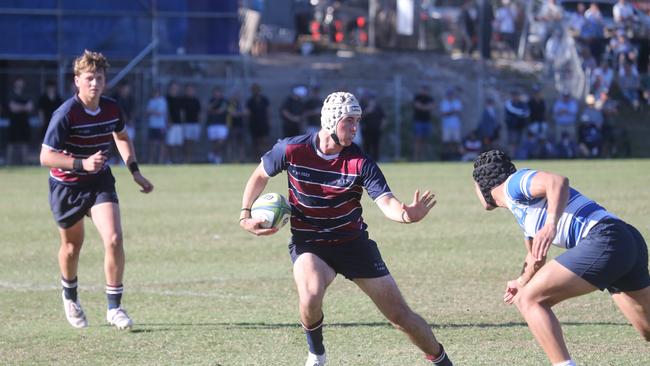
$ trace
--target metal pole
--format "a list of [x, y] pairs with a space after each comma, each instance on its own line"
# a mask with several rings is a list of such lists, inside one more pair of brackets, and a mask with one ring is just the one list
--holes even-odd
[[150, 52], [155, 48], [157, 44], [157, 40], [154, 40], [148, 45], [135, 57], [112, 79], [107, 83], [106, 88], [109, 89], [113, 87], [129, 72]]
[[58, 68], [57, 87], [58, 91], [61, 96], [67, 95], [65, 83], [65, 60], [61, 49], [63, 40], [62, 26], [62, 0], [58, 0], [57, 7], [57, 60]]
[[[158, 47], [159, 37], [158, 39], [159, 31], [159, 24], [157, 4], [157, 0], [152, 0], [152, 34], [151, 38], [154, 45], [152, 50], [151, 69], [151, 76], [152, 88], [155, 87], [154, 83], [157, 83], [159, 75], [159, 68]], [[162, 91], [164, 95], [164, 91], [160, 90]]]
[[394, 136], [395, 148], [394, 161], [399, 161], [401, 158], [401, 126], [402, 122], [401, 115], [401, 75], [397, 74], [394, 77], [394, 104], [395, 126]]
[[377, 0], [369, 0], [369, 12], [368, 35], [368, 45], [370, 49], [375, 49], [375, 40], [376, 28], [375, 30], [376, 22], [376, 15], [378, 6], [377, 5]]
[[526, 2], [526, 7], [524, 11], [525, 14], [524, 19], [524, 23], [522, 27], [522, 31], [519, 40], [518, 48], [517, 52], [517, 56], [520, 60], [524, 58], [526, 49], [528, 36], [530, 25], [530, 19], [533, 15], [532, 12], [532, 8], [533, 2]]

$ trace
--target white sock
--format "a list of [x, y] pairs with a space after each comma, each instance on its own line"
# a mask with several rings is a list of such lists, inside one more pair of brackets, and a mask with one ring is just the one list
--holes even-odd
[[572, 360], [568, 360], [558, 363], [552, 365], [554, 366], [576, 366], [576, 363]]

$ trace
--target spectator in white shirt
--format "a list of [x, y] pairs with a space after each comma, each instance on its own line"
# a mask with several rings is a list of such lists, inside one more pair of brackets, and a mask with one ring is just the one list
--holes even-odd
[[497, 9], [495, 14], [494, 25], [501, 40], [503, 42], [506, 44], [513, 50], [515, 49], [515, 15], [512, 8], [510, 6], [510, 0], [502, 0], [502, 5]]
[[573, 99], [568, 91], [564, 91], [560, 99], [555, 101], [552, 112], [555, 125], [555, 134], [556, 140], [559, 140], [563, 132], [568, 133], [571, 138], [575, 140], [576, 132], [576, 124], [578, 113], [578, 103]]
[[614, 21], [619, 24], [626, 24], [632, 22], [634, 19], [634, 10], [631, 4], [630, 4], [625, 0], [619, 0], [613, 7], [613, 13]]
[[600, 66], [595, 69], [592, 73], [590, 83], [591, 89], [595, 95], [599, 95], [602, 90], [608, 91], [614, 78], [614, 73], [613, 69], [609, 66], [609, 61], [605, 59], [606, 60], [602, 60]]
[[617, 82], [621, 91], [625, 98], [632, 106], [636, 110], [638, 110], [640, 106], [639, 94], [640, 88], [640, 80], [638, 71], [634, 65], [628, 62], [623, 62], [622, 66], [619, 69], [619, 73]]
[[149, 163], [164, 163], [165, 146], [164, 141], [165, 141], [167, 120], [168, 111], [166, 98], [162, 95], [160, 87], [155, 87], [153, 96], [148, 102], [146, 111], [148, 118], [149, 161]]
[[446, 97], [440, 102], [440, 112], [442, 116], [441, 120], [442, 124], [442, 142], [446, 144], [457, 144], [461, 142], [461, 123], [460, 114], [463, 108], [462, 103], [456, 96], [454, 88], [447, 89]]

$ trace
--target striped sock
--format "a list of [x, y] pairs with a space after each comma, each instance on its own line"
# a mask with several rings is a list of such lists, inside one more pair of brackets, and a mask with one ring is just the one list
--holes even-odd
[[310, 326], [305, 326], [305, 324], [302, 324], [305, 332], [310, 352], [316, 355], [321, 355], [325, 353], [325, 348], [323, 342], [323, 338], [322, 331], [324, 315], [319, 321], [314, 324]]
[[106, 285], [106, 294], [108, 302], [108, 309], [119, 308], [121, 304], [121, 300], [123, 291], [123, 285], [121, 284], [117, 286]]
[[552, 365], [555, 366], [576, 366], [575, 362], [574, 361], [570, 359], [570, 360], [563, 361], [559, 363]]
[[430, 355], [426, 355], [426, 359], [430, 361], [434, 364], [440, 366], [453, 366], [453, 364], [447, 355], [442, 344], [440, 343], [439, 342], [440, 348], [440, 354], [437, 356]]
[[74, 302], [76, 302], [78, 297], [77, 288], [77, 277], [71, 280], [68, 280], [61, 276], [61, 284], [63, 289], [64, 297], [65, 299], [70, 300]]

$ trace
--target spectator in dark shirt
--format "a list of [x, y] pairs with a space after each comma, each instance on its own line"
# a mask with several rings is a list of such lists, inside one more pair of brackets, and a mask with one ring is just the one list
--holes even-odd
[[58, 94], [56, 88], [56, 84], [52, 81], [48, 81], [45, 85], [45, 91], [41, 96], [38, 101], [38, 110], [39, 116], [41, 123], [41, 131], [40, 140], [42, 140], [48, 127], [50, 121], [53, 113], [63, 102], [61, 98]]
[[375, 91], [368, 91], [361, 99], [360, 103], [363, 113], [363, 117], [360, 125], [363, 138], [363, 147], [365, 152], [375, 161], [379, 161], [381, 156], [380, 143], [382, 135], [386, 122], [384, 110], [377, 101], [377, 97]]
[[532, 89], [532, 95], [528, 103], [530, 114], [530, 121], [527, 129], [539, 137], [548, 137], [548, 125], [546, 115], [546, 105], [541, 86], [535, 85]]
[[28, 151], [28, 144], [30, 140], [30, 132], [29, 117], [33, 110], [33, 104], [29, 97], [25, 95], [24, 91], [25, 87], [25, 81], [21, 78], [17, 78], [14, 82], [12, 92], [10, 93], [8, 106], [9, 114], [8, 113], [9, 120], [7, 152], [6, 156], [8, 164], [21, 164], [25, 161]]
[[425, 84], [420, 87], [413, 100], [413, 160], [418, 161], [422, 160], [426, 157], [433, 131], [432, 120], [432, 113], [435, 107], [434, 98], [431, 96], [430, 87]]
[[177, 83], [172, 81], [168, 87], [168, 92], [166, 96], [167, 105], [169, 116], [167, 120], [168, 124], [166, 139], [167, 146], [169, 147], [170, 158], [172, 163], [177, 163], [181, 161], [181, 150], [184, 141], [183, 132], [183, 105], [181, 96], [179, 94], [180, 87]]
[[252, 94], [247, 101], [246, 106], [246, 110], [249, 117], [249, 129], [252, 140], [253, 148], [256, 159], [261, 157], [263, 153], [267, 151], [269, 147], [269, 135], [270, 131], [269, 112], [270, 103], [268, 99], [261, 91], [261, 87], [257, 84], [253, 84], [251, 87], [251, 92]]
[[185, 155], [185, 162], [190, 163], [194, 161], [195, 145], [200, 140], [200, 121], [201, 105], [200, 101], [196, 95], [196, 90], [193, 84], [187, 84], [185, 87], [185, 94], [183, 100], [183, 109], [184, 117], [183, 134], [184, 140], [183, 144]]
[[126, 127], [128, 134], [132, 141], [135, 141], [136, 130], [135, 123], [136, 108], [135, 107], [135, 100], [132, 94], [131, 86], [128, 82], [124, 81], [119, 84], [117, 92], [113, 96], [113, 97], [122, 110], [122, 114]]
[[[316, 133], [320, 130], [321, 126], [321, 109], [323, 101], [320, 95], [320, 89], [318, 85], [314, 85], [309, 88], [309, 94], [305, 102], [305, 111], [304, 115], [306, 122], [306, 133]], [[364, 137], [365, 139], [365, 132]]]
[[304, 99], [307, 95], [307, 88], [303, 86], [297, 86], [292, 89], [292, 93], [286, 98], [281, 107], [280, 113], [283, 123], [283, 137], [287, 137], [299, 135], [303, 133], [303, 128], [304, 122], [303, 117], [305, 109]]
[[517, 90], [511, 90], [510, 97], [506, 102], [504, 107], [505, 121], [508, 131], [508, 141], [511, 151], [517, 151], [517, 150], [522, 138], [523, 131], [530, 116], [530, 111], [528, 105], [524, 100], [522, 93]]

